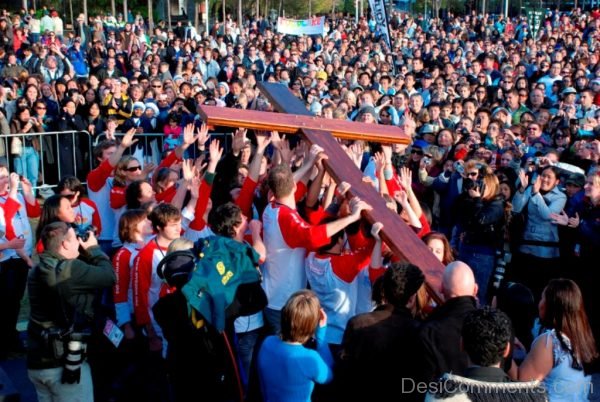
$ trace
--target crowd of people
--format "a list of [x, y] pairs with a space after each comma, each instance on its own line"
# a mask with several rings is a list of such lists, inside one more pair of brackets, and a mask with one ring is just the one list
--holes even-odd
[[[41, 400], [190, 400], [203, 391], [212, 400], [397, 400], [441, 400], [451, 395], [468, 399], [582, 401], [592, 397], [600, 335], [596, 285], [600, 235], [600, 10], [547, 11], [538, 30], [523, 18], [472, 14], [427, 18], [392, 11], [389, 23], [390, 49], [373, 17], [327, 17], [324, 35], [283, 35], [270, 20], [248, 17], [240, 27], [229, 16], [201, 35], [190, 25], [148, 27], [142, 16], [80, 15], [67, 33], [56, 10], [42, 9], [0, 15], [0, 300], [0, 358], [24, 348], [15, 326], [26, 285], [31, 309], [26, 341], [29, 376]], [[327, 156], [320, 146], [273, 132], [237, 130], [229, 137], [215, 138], [198, 113], [202, 105], [269, 111], [274, 109], [256, 86], [259, 81], [281, 83], [317, 117], [398, 126], [412, 139], [409, 145], [337, 140], [348, 156], [383, 199], [445, 265], [439, 301], [428, 294], [423, 269], [394, 255], [380, 238], [382, 223], [369, 224], [364, 216], [372, 207], [327, 173]], [[222, 248], [229, 250], [214, 268], [200, 269]], [[40, 206], [41, 185], [54, 187]], [[160, 134], [154, 146], [143, 140], [146, 133]], [[29, 221], [39, 217], [35, 234]]]

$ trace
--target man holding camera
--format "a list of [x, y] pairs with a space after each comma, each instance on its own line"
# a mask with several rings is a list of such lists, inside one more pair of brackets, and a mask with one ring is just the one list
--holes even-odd
[[41, 237], [45, 252], [40, 255], [40, 263], [30, 271], [28, 286], [31, 310], [28, 326], [28, 347], [27, 360], [28, 374], [35, 387], [39, 400], [93, 400], [93, 387], [90, 368], [85, 361], [86, 341], [90, 334], [95, 312], [93, 308], [94, 300], [100, 289], [114, 286], [115, 277], [110, 260], [101, 250], [94, 234], [91, 231], [86, 241], [77, 237], [73, 228], [64, 222], [56, 222], [48, 225], [42, 230]]

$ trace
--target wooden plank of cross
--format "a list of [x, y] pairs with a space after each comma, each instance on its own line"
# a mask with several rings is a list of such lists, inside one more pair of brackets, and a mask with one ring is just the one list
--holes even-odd
[[[283, 84], [259, 83], [259, 89], [269, 100], [275, 109], [280, 112], [278, 116], [268, 112], [246, 111], [202, 106], [200, 114], [208, 124], [269, 130], [275, 130], [288, 133], [299, 133], [308, 143], [320, 145], [328, 157], [325, 164], [329, 174], [339, 183], [345, 181], [351, 185], [350, 192], [352, 196], [357, 196], [372, 206], [372, 210], [363, 212], [364, 217], [371, 223], [380, 222], [384, 224], [381, 234], [382, 239], [395, 254], [420, 267], [426, 276], [428, 291], [437, 302], [441, 302], [440, 292], [442, 275], [444, 267], [415, 233], [397, 214], [387, 208], [384, 200], [374, 188], [362, 180], [363, 174], [333, 137], [352, 139], [359, 139], [389, 143], [409, 143], [410, 139], [397, 127], [364, 124], [318, 118], [311, 115], [300, 101]], [[347, 129], [353, 125], [359, 128]]]

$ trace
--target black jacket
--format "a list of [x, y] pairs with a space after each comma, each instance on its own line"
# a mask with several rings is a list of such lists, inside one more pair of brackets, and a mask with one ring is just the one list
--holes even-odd
[[47, 251], [40, 255], [40, 263], [30, 271], [28, 282], [28, 291], [31, 309], [28, 327], [28, 342], [27, 363], [28, 369], [41, 369], [61, 366], [62, 362], [53, 358], [50, 350], [44, 342], [42, 335], [42, 329], [51, 327], [64, 329], [69, 326], [68, 320], [72, 320], [76, 310], [80, 327], [88, 323], [90, 328], [95, 315], [94, 301], [99, 290], [112, 287], [115, 282], [115, 274], [109, 257], [103, 253], [99, 247], [95, 246], [88, 249], [87, 254], [77, 259], [67, 260], [60, 256]]
[[406, 379], [410, 385], [415, 372], [415, 363], [419, 358], [415, 346], [420, 323], [413, 318], [409, 310], [405, 308], [395, 308], [391, 305], [384, 305], [372, 312], [358, 315], [352, 318], [348, 323], [343, 336], [341, 358], [337, 375], [341, 392], [347, 392], [344, 398], [338, 400], [383, 401], [398, 401], [398, 395], [402, 394], [402, 400], [419, 400], [423, 397], [409, 391], [403, 392], [401, 379]]
[[468, 366], [466, 353], [462, 352], [460, 346], [461, 332], [465, 316], [470, 312], [476, 309], [476, 301], [474, 297], [468, 296], [461, 296], [449, 300], [435, 309], [421, 328], [418, 343], [421, 349], [420, 366], [419, 375], [422, 381], [429, 382], [440, 377], [444, 373], [451, 373], [461, 375]]
[[462, 233], [464, 233], [463, 241], [468, 244], [497, 246], [501, 245], [504, 238], [504, 228], [505, 224], [504, 203], [503, 199], [499, 195], [488, 201], [485, 201], [480, 198], [473, 198], [463, 192], [457, 200], [455, 205], [458, 218], [458, 224]]

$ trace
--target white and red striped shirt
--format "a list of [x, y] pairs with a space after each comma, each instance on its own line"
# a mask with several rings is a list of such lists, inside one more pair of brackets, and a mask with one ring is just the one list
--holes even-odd
[[326, 233], [326, 225], [312, 226], [302, 219], [296, 210], [282, 204], [274, 202], [266, 206], [263, 216], [263, 224], [264, 242], [267, 254], [264, 266], [264, 276], [263, 287], [268, 299], [268, 307], [275, 310], [281, 310], [290, 296], [295, 292], [306, 287], [306, 276], [304, 266], [307, 249], [312, 251], [327, 244], [329, 240]]
[[88, 194], [90, 199], [97, 207], [101, 221], [102, 230], [97, 238], [100, 240], [112, 240], [115, 223], [114, 213], [110, 206], [110, 193], [113, 186], [113, 179], [111, 176], [115, 168], [110, 165], [109, 161], [105, 159], [98, 167], [94, 169], [88, 174], [87, 178]]
[[[2, 207], [5, 224], [5, 236], [0, 238], [0, 242], [6, 242], [18, 237], [25, 238], [25, 243], [24, 250], [30, 257], [33, 252], [33, 234], [29, 218], [38, 218], [41, 214], [41, 209], [37, 199], [34, 204], [28, 204], [21, 194], [16, 195], [18, 200], [8, 198], [8, 194], [0, 195], [0, 209]], [[5, 249], [0, 255], [0, 261], [5, 261], [11, 258], [19, 258], [14, 249]]]
[[139, 252], [134, 261], [131, 283], [132, 283], [133, 295], [134, 314], [137, 325], [143, 326], [149, 324], [153, 325], [158, 334], [162, 333], [153, 316], [152, 308], [159, 298], [174, 291], [164, 283], [157, 274], [156, 269], [159, 263], [165, 256], [167, 252], [167, 248], [159, 247], [155, 237], [146, 244]]
[[133, 296], [131, 282], [131, 274], [134, 261], [140, 250], [137, 244], [131, 243], [125, 243], [114, 255], [112, 259], [114, 272], [115, 270], [116, 281], [113, 287], [113, 296], [116, 312], [117, 325], [121, 326], [126, 323], [130, 322], [133, 314]]

